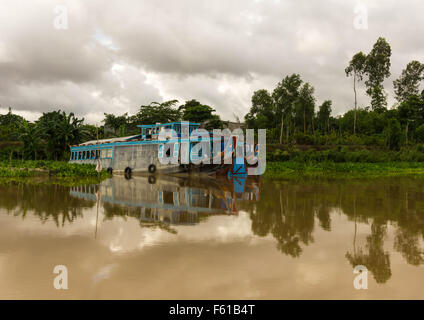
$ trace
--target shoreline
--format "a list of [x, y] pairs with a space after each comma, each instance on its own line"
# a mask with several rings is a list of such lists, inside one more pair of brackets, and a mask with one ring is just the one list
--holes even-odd
[[409, 176], [424, 177], [424, 162], [383, 162], [377, 163], [355, 162], [314, 162], [306, 163], [290, 161], [267, 162], [266, 170], [262, 177], [273, 179], [286, 179], [303, 177], [314, 178], [329, 178], [333, 179], [342, 178], [370, 178], [404, 176]]
[[[369, 178], [378, 177], [411, 176], [424, 177], [424, 162], [409, 162], [405, 161], [393, 162], [352, 162], [312, 161], [308, 162], [294, 161], [268, 161], [266, 165], [266, 169], [262, 177], [269, 179], [283, 179], [303, 177], [326, 178]], [[89, 164], [73, 164], [61, 161], [47, 161], [43, 160], [33, 161], [22, 161], [16, 160], [11, 163], [7, 161], [0, 162], [0, 179], [21, 178], [41, 178], [45, 177], [60, 178], [75, 178], [79, 179], [90, 178], [98, 178], [99, 174], [96, 170], [95, 165]], [[110, 176], [104, 169], [100, 174], [101, 179]]]
[[[18, 160], [13, 160], [11, 161], [0, 161], [0, 178], [14, 178], [37, 177], [41, 177], [80, 178], [86, 178], [90, 177], [94, 178], [99, 176], [99, 174], [96, 170], [96, 166], [92, 164], [73, 164], [63, 161], [33, 160], [28, 160], [24, 161]], [[103, 169], [99, 177], [104, 177], [110, 175]]]

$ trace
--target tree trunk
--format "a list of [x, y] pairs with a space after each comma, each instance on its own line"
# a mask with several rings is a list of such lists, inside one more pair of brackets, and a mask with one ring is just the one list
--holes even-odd
[[283, 138], [284, 122], [284, 112], [282, 112], [281, 126], [280, 137], [280, 144], [284, 143], [283, 142]]
[[406, 127], [405, 131], [406, 129], [406, 146], [408, 143], [408, 132], [409, 122], [407, 121]]
[[289, 143], [289, 122], [287, 121], [288, 122], [286, 126], [286, 139], [288, 145]]
[[312, 134], [314, 134], [314, 117], [312, 114], [311, 118], [312, 126]]
[[357, 110], [357, 101], [356, 84], [356, 73], [354, 72], [354, 104], [354, 135], [356, 135], [356, 126]]
[[303, 120], [304, 124], [304, 133], [306, 136], [306, 109], [304, 109], [303, 118], [304, 122]]

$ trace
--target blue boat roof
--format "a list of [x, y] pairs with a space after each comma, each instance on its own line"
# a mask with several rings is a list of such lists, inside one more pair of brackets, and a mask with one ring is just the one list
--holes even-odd
[[187, 121], [177, 121], [179, 122], [175, 122], [159, 124], [141, 125], [137, 125], [137, 127], [143, 128], [147, 128], [160, 127], [173, 125], [178, 124], [184, 124], [192, 126], [200, 126], [200, 123], [196, 123]]

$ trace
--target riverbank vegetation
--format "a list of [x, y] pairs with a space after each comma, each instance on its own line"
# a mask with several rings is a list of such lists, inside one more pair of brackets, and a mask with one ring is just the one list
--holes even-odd
[[333, 162], [313, 162], [305, 163], [293, 161], [286, 161], [284, 162], [275, 162], [267, 163], [266, 169], [264, 177], [269, 178], [285, 178], [283, 179], [311, 177], [315, 178], [370, 178], [379, 177], [402, 176], [419, 176], [424, 177], [424, 162], [391, 162], [369, 163], [365, 163], [345, 162], [341, 163]]
[[220, 119], [213, 108], [192, 99], [177, 108], [178, 100], [172, 100], [161, 103], [153, 102], [148, 105], [142, 105], [135, 115], [130, 116], [126, 113], [122, 115], [105, 114], [103, 125], [98, 127], [84, 123], [84, 119], [77, 118], [73, 113], [67, 113], [61, 110], [44, 113], [39, 119], [34, 122], [29, 121], [20, 116], [13, 113], [10, 108], [8, 113], [0, 116], [0, 160], [16, 159], [33, 160], [68, 160], [70, 153], [69, 147], [84, 141], [140, 134], [140, 129], [136, 126], [142, 124], [163, 123], [184, 120], [201, 123], [206, 129], [221, 128], [228, 123]]
[[[99, 174], [96, 170], [96, 166], [91, 164], [71, 164], [63, 161], [29, 160], [22, 161], [22, 160], [12, 159], [8, 161], [0, 161], [0, 178], [30, 177], [39, 176], [71, 177], [99, 177]], [[109, 175], [103, 170], [100, 174], [101, 179], [102, 178]]]
[[285, 148], [278, 145], [271, 145], [267, 155], [267, 163], [265, 177], [280, 178], [305, 177], [338, 177], [342, 178], [394, 176], [407, 175], [415, 175], [424, 176], [424, 148], [421, 144], [415, 147], [402, 148], [401, 150], [387, 150], [383, 148], [368, 148], [361, 146], [300, 146]]

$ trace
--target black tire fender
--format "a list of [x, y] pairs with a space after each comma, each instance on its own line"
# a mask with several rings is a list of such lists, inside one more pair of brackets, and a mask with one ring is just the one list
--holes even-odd
[[154, 164], [150, 164], [148, 168], [148, 172], [151, 173], [155, 173], [156, 171], [156, 166]]

